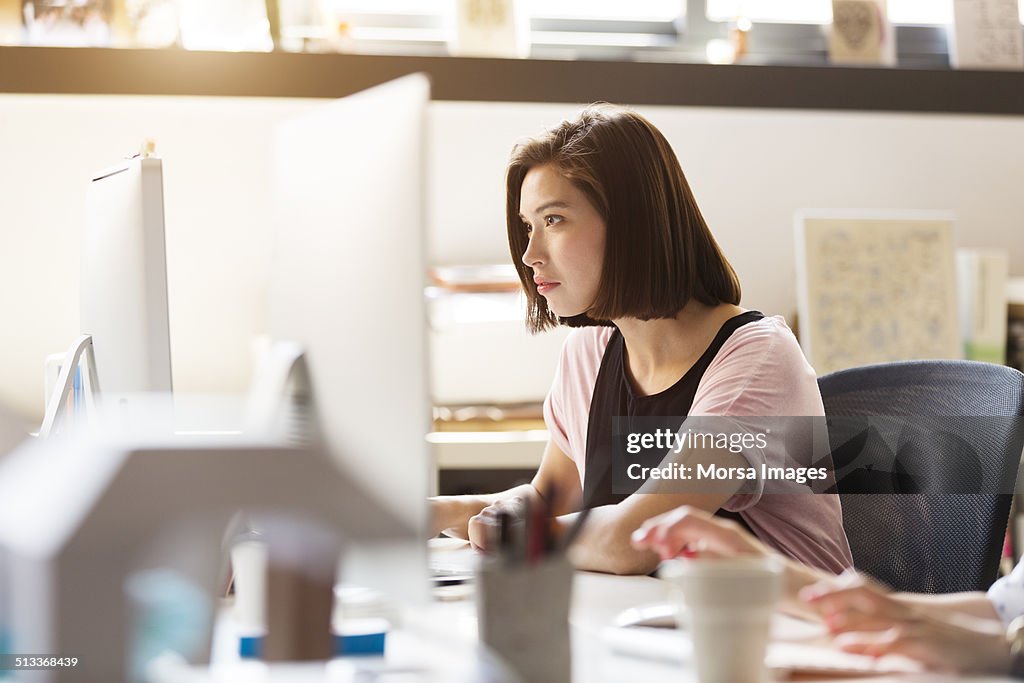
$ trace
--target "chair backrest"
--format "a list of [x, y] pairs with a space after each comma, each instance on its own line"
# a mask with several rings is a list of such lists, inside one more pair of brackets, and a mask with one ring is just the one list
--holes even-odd
[[843, 370], [819, 378], [846, 531], [856, 568], [896, 589], [924, 593], [985, 590], [996, 578], [1014, 484], [1022, 455], [1021, 417], [1024, 413], [1024, 374], [1010, 368], [986, 363], [936, 360], [886, 363]]

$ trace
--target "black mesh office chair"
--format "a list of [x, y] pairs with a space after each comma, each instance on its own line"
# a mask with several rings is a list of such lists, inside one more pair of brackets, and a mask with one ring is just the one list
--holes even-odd
[[924, 593], [985, 590], [995, 580], [1011, 502], [1011, 495], [1021, 458], [1024, 405], [1024, 374], [1008, 367], [968, 361], [911, 361], [880, 364], [835, 372], [819, 378], [846, 530], [856, 568], [896, 589]]

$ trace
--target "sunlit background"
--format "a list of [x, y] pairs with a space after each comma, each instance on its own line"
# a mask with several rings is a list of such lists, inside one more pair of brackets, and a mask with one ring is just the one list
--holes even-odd
[[[456, 0], [0, 0], [0, 43], [19, 45], [142, 47], [180, 47], [197, 50], [270, 51], [276, 46], [284, 50], [414, 54], [443, 52], [451, 32]], [[519, 0], [513, 7], [530, 22], [530, 42], [536, 55], [559, 57], [596, 56], [625, 49], [702, 53], [686, 49], [691, 41], [721, 38], [735, 22], [758, 24], [771, 25], [773, 45], [778, 42], [779, 27], [792, 26], [787, 44], [790, 59], [815, 49], [799, 31], [831, 23], [832, 3], [828, 0], [619, 0]], [[887, 0], [888, 19], [897, 26], [942, 28], [952, 20], [952, 3], [948, 0]]]

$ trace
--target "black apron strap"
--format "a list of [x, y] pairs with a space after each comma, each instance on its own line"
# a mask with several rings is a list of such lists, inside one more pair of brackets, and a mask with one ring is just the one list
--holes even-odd
[[[764, 315], [757, 311], [748, 311], [727, 320], [705, 352], [676, 385], [651, 400], [634, 400], [624, 368], [624, 340], [618, 328], [614, 331], [606, 347], [596, 380], [589, 413], [585, 460], [585, 473], [583, 485], [583, 508], [619, 503], [630, 494], [615, 494], [612, 490], [612, 451], [613, 445], [612, 418], [618, 416], [688, 416], [701, 379], [714, 358], [731, 334], [741, 326], [762, 319]], [[746, 525], [737, 514], [734, 518]]]

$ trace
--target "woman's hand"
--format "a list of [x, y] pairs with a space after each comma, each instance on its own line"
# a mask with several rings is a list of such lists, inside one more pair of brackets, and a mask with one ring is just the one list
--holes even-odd
[[850, 572], [832, 581], [808, 586], [800, 592], [800, 598], [817, 611], [836, 638], [836, 645], [848, 652], [878, 657], [890, 654], [898, 654], [917, 660], [930, 669], [961, 672], [1007, 672], [1010, 664], [1010, 654], [1002, 623], [995, 619], [981, 618], [954, 611], [925, 609], [861, 575]]
[[836, 579], [832, 575], [800, 564], [777, 553], [731, 520], [719, 518], [703, 510], [689, 506], [682, 506], [645, 521], [632, 535], [633, 547], [655, 551], [664, 561], [675, 557], [702, 558], [761, 557], [768, 556], [778, 557], [784, 566], [783, 598], [782, 609], [797, 616], [815, 616], [797, 598], [798, 591], [808, 585], [827, 582]]
[[819, 614], [830, 631], [834, 634], [852, 631], [872, 631], [887, 630], [898, 624], [915, 620], [918, 616], [911, 604], [902, 601], [887, 588], [856, 572], [849, 571], [837, 577], [806, 587], [800, 591], [799, 597]]
[[766, 556], [774, 553], [758, 540], [742, 529], [732, 520], [720, 519], [698, 508], [683, 506], [646, 520], [632, 535], [632, 543], [635, 548], [655, 551], [663, 560], [678, 557], [711, 557]]
[[475, 546], [482, 549], [486, 547], [486, 534], [485, 529], [496, 524], [499, 510], [504, 510], [515, 515], [522, 515], [527, 505], [526, 500], [534, 500], [538, 497], [536, 491], [531, 484], [524, 484], [497, 494], [440, 496], [428, 498], [431, 518], [430, 530], [433, 537], [442, 532], [449, 536], [470, 540]]
[[876, 657], [892, 654], [902, 655], [921, 662], [927, 669], [967, 673], [1005, 673], [1009, 671], [1011, 660], [1010, 650], [1000, 621], [964, 617], [965, 623], [954, 621], [944, 622], [930, 619], [905, 622], [884, 631], [844, 633], [836, 638], [836, 644], [844, 651]]
[[491, 547], [497, 536], [502, 514], [507, 515], [511, 523], [526, 520], [529, 503], [526, 496], [517, 495], [509, 498], [502, 499], [485, 507], [469, 519], [468, 526], [468, 539], [473, 548], [483, 551], [492, 551], [496, 549]]

